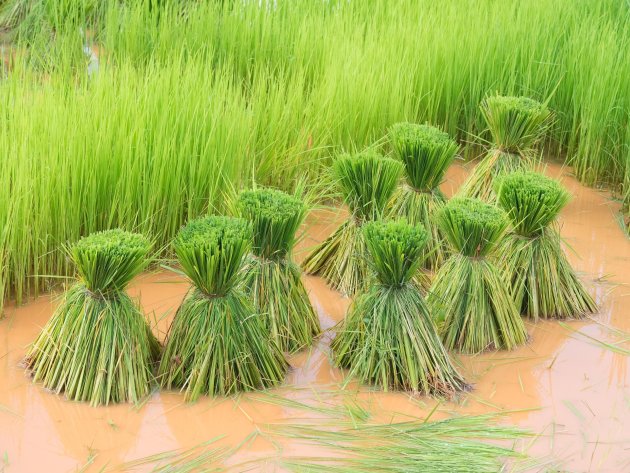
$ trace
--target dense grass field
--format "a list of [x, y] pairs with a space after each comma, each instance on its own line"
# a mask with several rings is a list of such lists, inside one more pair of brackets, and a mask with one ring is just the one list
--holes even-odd
[[[487, 93], [518, 94], [548, 102], [556, 117], [545, 151], [548, 157], [566, 160], [585, 184], [610, 186], [630, 203], [630, 3], [622, 0], [441, 0], [362, 0], [190, 1], [4, 0], [2, 10], [6, 38], [4, 75], [0, 82], [0, 258], [0, 293], [5, 300], [33, 295], [73, 269], [61, 246], [95, 230], [117, 227], [143, 232], [153, 239], [158, 249], [166, 245], [185, 221], [224, 204], [224, 193], [251, 181], [288, 188], [302, 175], [314, 181], [336, 151], [380, 142], [390, 124], [403, 120], [438, 124], [467, 146], [469, 158], [477, 155], [487, 135], [482, 125], [478, 105]], [[99, 66], [88, 75], [87, 45], [99, 56]]]

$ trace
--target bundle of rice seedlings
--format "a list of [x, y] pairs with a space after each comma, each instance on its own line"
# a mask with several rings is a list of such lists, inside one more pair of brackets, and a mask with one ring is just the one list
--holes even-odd
[[423, 256], [425, 269], [436, 270], [445, 261], [445, 249], [443, 238], [433, 220], [434, 212], [443, 206], [446, 200], [439, 187], [446, 171], [454, 159], [459, 148], [457, 143], [446, 133], [432, 126], [406, 123], [399, 123], [392, 126], [389, 133], [394, 153], [405, 165], [406, 176], [405, 183], [397, 189], [392, 199], [392, 211], [395, 216], [405, 217], [410, 223], [423, 225], [428, 231], [428, 237]]
[[186, 400], [195, 401], [201, 394], [220, 395], [269, 387], [281, 383], [287, 368], [287, 363], [277, 344], [269, 337], [262, 320], [240, 286], [243, 275], [242, 270], [245, 258], [251, 246], [251, 227], [245, 219], [219, 216], [211, 216], [191, 221], [181, 229], [174, 242], [174, 247], [183, 271], [190, 279], [194, 286], [177, 311], [168, 333], [164, 351], [158, 370], [160, 383], [167, 388], [177, 387], [185, 391]]
[[561, 247], [561, 238], [557, 227], [554, 223], [560, 211], [570, 199], [569, 193], [555, 180], [534, 172], [515, 172], [502, 177], [497, 183], [498, 203], [507, 213], [512, 224], [512, 230], [500, 247], [501, 261], [505, 276], [504, 280], [509, 281], [512, 297], [521, 313], [533, 318], [561, 318], [574, 317], [579, 318], [596, 311], [596, 305], [572, 269]]
[[386, 158], [373, 151], [367, 151], [354, 155], [343, 155], [334, 162], [332, 168], [333, 177], [352, 215], [333, 234], [317, 246], [305, 260], [303, 266], [307, 273], [322, 276], [335, 289], [350, 296], [365, 285], [369, 274], [366, 258], [366, 248], [361, 227], [365, 223], [380, 218], [395, 189], [404, 167], [398, 160]]
[[508, 223], [505, 213], [500, 209], [476, 199], [464, 198], [453, 198], [436, 214], [437, 222], [449, 242], [453, 253], [437, 273], [428, 296], [429, 305], [441, 324], [441, 331], [446, 349], [456, 349], [466, 353], [475, 353], [488, 349], [512, 349], [526, 342], [527, 334], [525, 327], [504, 280], [492, 257], [500, 240], [504, 236]]
[[380, 221], [367, 223], [364, 228], [365, 242], [371, 257], [370, 265], [374, 275], [369, 289], [356, 298], [331, 345], [336, 365], [350, 369], [350, 374], [357, 377], [362, 381], [380, 386], [384, 389], [401, 389], [424, 394], [449, 396], [468, 387], [453, 365], [439, 337], [422, 295], [417, 286], [412, 281], [422, 262], [421, 257], [428, 233], [420, 226], [412, 226], [400, 220], [388, 222]]
[[296, 233], [305, 218], [307, 209], [305, 204], [298, 198], [277, 190], [270, 189], [247, 190], [240, 194], [238, 202], [240, 214], [251, 222], [253, 229], [252, 257], [248, 266], [245, 284], [253, 298], [258, 312], [262, 315], [266, 327], [283, 351], [294, 352], [311, 344], [313, 337], [321, 332], [318, 317], [310, 302], [307, 292], [301, 280], [301, 268], [291, 260], [290, 254], [296, 241]]
[[473, 197], [492, 202], [496, 200], [492, 182], [495, 176], [502, 175], [516, 170], [529, 170], [534, 166], [536, 154], [535, 146], [543, 137], [550, 125], [551, 113], [545, 104], [526, 97], [497, 96], [489, 96], [483, 101], [480, 108], [492, 138], [491, 148], [488, 153], [476, 166], [461, 189], [459, 195], [467, 197]]
[[159, 346], [139, 308], [124, 291], [131, 279], [145, 268], [151, 243], [141, 235], [118, 230], [111, 230], [93, 234], [78, 241], [69, 251], [77, 267], [79, 281], [69, 289], [59, 307], [29, 350], [25, 362], [35, 381], [42, 381], [46, 387], [56, 392], [64, 392], [68, 399], [89, 402], [94, 405], [128, 401], [136, 402], [151, 392], [152, 364], [159, 354]]

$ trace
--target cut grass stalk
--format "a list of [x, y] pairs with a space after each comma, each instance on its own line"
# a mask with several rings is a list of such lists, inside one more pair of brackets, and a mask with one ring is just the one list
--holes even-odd
[[332, 287], [346, 295], [352, 295], [365, 286], [369, 276], [369, 271], [366, 256], [367, 251], [361, 227], [366, 223], [381, 217], [394, 191], [404, 166], [398, 161], [384, 157], [373, 151], [365, 151], [355, 155], [343, 155], [334, 162], [332, 168], [333, 177], [351, 213], [350, 218], [339, 227], [334, 233], [321, 243], [317, 245], [305, 260], [303, 266], [306, 272], [324, 277]]
[[512, 349], [526, 342], [527, 334], [524, 324], [497, 267], [492, 259], [498, 242], [503, 238], [508, 222], [504, 212], [498, 208], [476, 199], [464, 198], [453, 198], [437, 213], [437, 222], [447, 238], [453, 253], [437, 273], [428, 296], [429, 305], [441, 324], [441, 331], [445, 346], [449, 349], [456, 349], [466, 353], [476, 353], [489, 349]]
[[305, 204], [298, 198], [277, 190], [269, 189], [243, 191], [240, 195], [238, 203], [239, 213], [251, 222], [253, 229], [252, 255], [247, 266], [245, 285], [252, 296], [257, 310], [262, 315], [266, 328], [283, 351], [294, 352], [310, 345], [321, 330], [318, 317], [310, 302], [308, 295], [301, 279], [301, 268], [291, 260], [291, 253], [296, 240], [296, 234], [305, 217], [307, 209]]
[[373, 274], [370, 288], [356, 298], [331, 345], [336, 365], [350, 369], [349, 374], [358, 378], [363, 382], [372, 383], [386, 390], [401, 389], [428, 395], [449, 396], [469, 388], [452, 363], [439, 337], [422, 295], [412, 279], [422, 263], [421, 256], [428, 235], [422, 227], [409, 225], [403, 221], [382, 222], [368, 222], [364, 227], [365, 242], [370, 254], [370, 263]]
[[595, 302], [586, 290], [568, 261], [561, 247], [561, 237], [555, 221], [560, 211], [569, 201], [571, 195], [555, 180], [535, 172], [514, 172], [499, 179], [496, 184], [499, 205], [506, 211], [511, 222], [512, 230], [500, 245], [501, 264], [505, 281], [509, 281], [511, 295], [521, 313], [536, 320], [554, 318], [581, 318], [597, 310]]
[[71, 256], [77, 267], [80, 281], [69, 289], [62, 303], [28, 351], [25, 362], [35, 381], [40, 381], [48, 388], [57, 392], [64, 392], [68, 399], [89, 402], [93, 405], [108, 404], [112, 402], [137, 402], [150, 393], [153, 380], [152, 365], [159, 353], [159, 346], [139, 308], [124, 291], [130, 280], [145, 268], [151, 245], [145, 237], [119, 230], [112, 230], [93, 234], [80, 240], [71, 249]]
[[526, 97], [514, 97], [497, 95], [485, 98], [481, 105], [481, 113], [484, 118], [492, 139], [491, 148], [486, 155], [476, 166], [460, 190], [459, 195], [467, 197], [472, 197], [492, 202], [496, 200], [492, 182], [495, 177], [520, 169], [530, 169], [533, 165], [535, 157], [535, 146], [544, 136], [550, 124], [551, 114], [547, 105]]
[[391, 205], [393, 215], [403, 217], [413, 224], [421, 224], [428, 232], [427, 242], [423, 252], [424, 267], [429, 270], [436, 270], [446, 259], [444, 239], [434, 221], [434, 213], [445, 204], [446, 198], [439, 188], [445, 173], [457, 154], [459, 148], [456, 142], [446, 133], [432, 126], [406, 123], [399, 123], [392, 126], [389, 133], [390, 139], [395, 156], [405, 164], [405, 183], [397, 189], [393, 196]]
[[194, 286], [179, 308], [170, 327], [158, 372], [161, 385], [166, 388], [180, 388], [185, 391], [185, 400], [194, 401], [201, 395], [224, 395], [274, 386], [282, 381], [287, 368], [287, 363], [277, 344], [269, 336], [259, 315], [240, 287], [244, 260], [251, 246], [251, 227], [245, 219], [229, 217], [210, 216], [190, 221], [179, 233], [174, 242], [174, 247], [183, 271], [191, 280]]

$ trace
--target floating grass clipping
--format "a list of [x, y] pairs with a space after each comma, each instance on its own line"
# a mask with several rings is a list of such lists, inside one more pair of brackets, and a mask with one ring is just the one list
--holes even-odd
[[287, 364], [277, 344], [271, 339], [253, 305], [240, 288], [243, 263], [251, 244], [251, 227], [246, 220], [232, 217], [211, 216], [191, 221], [181, 229], [174, 242], [174, 247], [183, 271], [191, 280], [194, 286], [179, 308], [170, 327], [158, 372], [161, 385], [167, 388], [179, 387], [186, 391], [185, 396], [187, 400], [194, 401], [202, 394], [223, 395], [273, 386], [281, 382], [287, 368]]
[[111, 230], [93, 234], [78, 241], [70, 250], [79, 274], [79, 282], [70, 288], [59, 307], [29, 350], [25, 362], [35, 381], [42, 381], [46, 387], [57, 392], [64, 392], [67, 398], [96, 405], [127, 401], [137, 402], [150, 393], [153, 379], [151, 366], [159, 354], [159, 346], [140, 310], [125, 292], [125, 288], [132, 278], [145, 268], [151, 245], [147, 239], [141, 235], [118, 230]]
[[401, 389], [429, 395], [447, 396], [469, 388], [453, 365], [439, 337], [422, 295], [412, 279], [422, 263], [421, 257], [428, 233], [420, 226], [412, 226], [403, 221], [369, 222], [364, 227], [365, 242], [371, 256], [370, 263], [375, 278], [369, 289], [356, 298], [331, 345], [336, 365], [350, 369], [350, 375], [358, 377], [361, 381], [378, 385], [385, 389]]
[[306, 272], [324, 277], [333, 288], [347, 295], [353, 295], [366, 284], [369, 274], [366, 258], [366, 248], [361, 227], [365, 223], [380, 218], [395, 189], [403, 169], [402, 163], [393, 159], [385, 158], [373, 151], [366, 151], [355, 155], [343, 155], [333, 163], [332, 174], [351, 213], [350, 218], [345, 222], [329, 237], [317, 246], [305, 260], [303, 266]]
[[480, 108], [492, 138], [491, 148], [488, 153], [476, 166], [460, 191], [460, 196], [473, 197], [492, 202], [496, 200], [492, 182], [494, 177], [517, 170], [529, 169], [533, 166], [535, 155], [535, 145], [542, 139], [550, 124], [551, 118], [551, 113], [545, 104], [526, 97], [491, 96], [484, 99]]
[[432, 126], [406, 123], [399, 123], [392, 126], [389, 132], [390, 139], [396, 157], [404, 163], [406, 182], [396, 190], [392, 199], [392, 211], [395, 216], [405, 217], [411, 224], [422, 224], [429, 232], [423, 256], [424, 266], [432, 271], [436, 269], [445, 261], [445, 249], [442, 236], [432, 217], [436, 210], [442, 207], [446, 199], [439, 186], [446, 171], [456, 156], [459, 146], [448, 134]]
[[243, 191], [239, 196], [238, 205], [241, 215], [251, 222], [253, 229], [252, 257], [248, 266], [245, 284], [253, 297], [256, 308], [263, 318], [266, 327], [283, 351], [294, 352], [311, 344], [313, 337], [320, 333], [319, 319], [311, 304], [305, 288], [301, 280], [301, 268], [292, 261], [290, 255], [296, 240], [296, 233], [305, 218], [307, 209], [305, 204], [298, 198], [277, 190], [269, 189]]
[[561, 247], [561, 238], [557, 227], [554, 223], [560, 211], [570, 199], [569, 193], [555, 180], [534, 172], [514, 172], [503, 177], [497, 181], [498, 204], [506, 211], [512, 224], [512, 230], [500, 246], [501, 263], [504, 270], [504, 281], [509, 282], [512, 297], [521, 313], [535, 319], [564, 318], [574, 317], [579, 318], [596, 311], [596, 305], [572, 269]]
[[466, 353], [475, 353], [488, 349], [512, 349], [526, 342], [527, 332], [504, 280], [491, 258], [499, 242], [505, 233], [508, 222], [504, 212], [500, 209], [476, 199], [464, 198], [453, 198], [436, 214], [437, 222], [447, 238], [453, 253], [437, 273], [428, 296], [429, 305], [442, 325], [441, 330], [445, 346], [449, 349], [456, 349]]

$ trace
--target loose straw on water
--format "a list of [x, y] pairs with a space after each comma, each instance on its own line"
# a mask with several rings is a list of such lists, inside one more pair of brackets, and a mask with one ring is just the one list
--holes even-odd
[[159, 346], [140, 310], [125, 292], [125, 288], [131, 279], [145, 268], [151, 244], [143, 236], [118, 230], [112, 230], [93, 234], [82, 239], [71, 248], [71, 256], [77, 267], [80, 281], [70, 288], [59, 307], [29, 350], [25, 362], [35, 381], [42, 381], [46, 387], [57, 392], [63, 392], [69, 399], [89, 402], [94, 405], [128, 401], [137, 402], [150, 393], [153, 380], [152, 365], [159, 353]]
[[475, 353], [488, 349], [512, 349], [526, 342], [528, 333], [499, 270], [491, 258], [508, 225], [507, 217], [502, 210], [476, 199], [454, 198], [437, 213], [437, 222], [449, 241], [453, 253], [437, 273], [428, 296], [429, 305], [441, 324], [441, 331], [445, 346], [449, 349], [456, 349], [466, 353]]
[[373, 151], [367, 151], [354, 155], [344, 155], [336, 159], [332, 167], [333, 177], [352, 215], [331, 236], [315, 247], [303, 264], [305, 271], [311, 274], [320, 275], [335, 289], [346, 295], [353, 295], [366, 284], [369, 274], [366, 258], [366, 248], [361, 227], [365, 223], [382, 217], [386, 206], [394, 191], [403, 169], [403, 164], [396, 160], [385, 158]]
[[174, 247], [183, 270], [194, 286], [179, 308], [170, 327], [158, 372], [161, 385], [167, 388], [180, 388], [185, 391], [186, 400], [194, 401], [201, 395], [224, 395], [238, 392], [264, 388], [278, 384], [283, 380], [287, 368], [287, 364], [278, 346], [265, 329], [262, 319], [240, 287], [243, 264], [251, 244], [251, 227], [244, 219], [228, 217], [211, 216], [191, 221], [180, 231], [174, 242]]
[[571, 195], [555, 180], [534, 172], [513, 172], [497, 181], [498, 204], [508, 213], [512, 226], [511, 232], [500, 245], [499, 253], [505, 281], [509, 282], [512, 297], [521, 313], [536, 320], [540, 318], [581, 318], [598, 310], [595, 303], [575, 273], [561, 247], [561, 238], [555, 221], [561, 209], [568, 203]]
[[373, 274], [369, 289], [357, 296], [331, 345], [335, 361], [339, 366], [348, 368], [351, 376], [355, 376], [363, 382], [371, 383], [386, 389], [402, 389], [418, 393], [442, 396], [448, 396], [469, 388], [453, 365], [439, 337], [422, 295], [413, 279], [422, 262], [421, 256], [427, 239], [427, 233], [422, 227], [409, 225], [403, 221], [382, 222], [368, 222], [364, 227], [365, 240], [370, 256], [369, 260]]
[[305, 218], [307, 209], [305, 204], [298, 198], [277, 190], [269, 189], [243, 191], [239, 196], [238, 207], [241, 214], [251, 222], [253, 229], [252, 256], [247, 267], [247, 273], [244, 284], [253, 298], [256, 308], [263, 318], [265, 326], [283, 351], [294, 352], [310, 345], [314, 339], [321, 331], [318, 317], [310, 302], [307, 292], [301, 280], [301, 268], [291, 260], [291, 253], [296, 240], [296, 233]]

